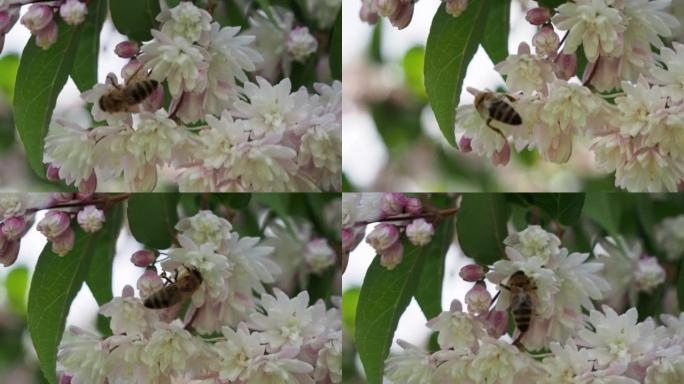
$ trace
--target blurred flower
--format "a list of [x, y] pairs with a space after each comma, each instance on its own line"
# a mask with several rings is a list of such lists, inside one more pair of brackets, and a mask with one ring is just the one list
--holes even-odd
[[507, 87], [512, 91], [520, 91], [527, 94], [536, 91], [546, 93], [546, 84], [551, 83], [555, 77], [551, 64], [547, 61], [537, 56], [531, 54], [529, 46], [524, 42], [519, 45], [517, 54], [509, 55], [506, 60], [496, 65], [495, 69], [503, 75], [507, 75], [506, 80]]
[[636, 269], [634, 273], [635, 282], [640, 290], [647, 292], [652, 292], [656, 287], [665, 282], [665, 271], [658, 261], [655, 257], [645, 257], [640, 259], [636, 265]]
[[304, 260], [313, 273], [320, 274], [326, 269], [335, 264], [336, 254], [325, 239], [316, 239], [309, 242], [304, 249]]
[[436, 364], [432, 363], [427, 352], [409, 343], [402, 340], [397, 340], [397, 343], [404, 349], [401, 354], [388, 358], [385, 363], [385, 376], [394, 383], [419, 384], [430, 383], [434, 371], [437, 367]]
[[434, 234], [434, 228], [432, 224], [425, 221], [425, 219], [420, 218], [412, 221], [406, 228], [406, 235], [413, 245], [419, 246], [423, 246], [430, 243], [431, 239]]
[[657, 243], [666, 253], [669, 260], [674, 261], [679, 260], [684, 252], [684, 215], [678, 215], [680, 216], [669, 217], [663, 220], [655, 229], [655, 235]]
[[83, 230], [87, 232], [93, 233], [99, 231], [102, 227], [105, 221], [105, 216], [103, 211], [98, 209], [94, 206], [88, 206], [78, 212], [77, 217], [77, 221]]
[[314, 53], [315, 53], [318, 47], [318, 43], [314, 36], [309, 33], [308, 27], [300, 27], [292, 30], [288, 36], [287, 43], [288, 52], [292, 57], [294, 61], [304, 62]]
[[84, 21], [86, 16], [88, 12], [86, 4], [78, 0], [67, 0], [60, 6], [59, 11], [61, 16], [66, 23], [72, 25], [76, 25], [80, 24]]

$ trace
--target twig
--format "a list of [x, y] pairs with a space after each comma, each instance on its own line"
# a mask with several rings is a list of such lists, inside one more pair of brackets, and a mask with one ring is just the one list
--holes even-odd
[[104, 198], [96, 199], [85, 201], [74, 201], [66, 203], [59, 203], [48, 207], [42, 208], [35, 208], [27, 209], [25, 213], [34, 213], [40, 210], [49, 209], [63, 208], [76, 207], [82, 207], [99, 204], [109, 204], [127, 200], [131, 195], [129, 192], [124, 194], [115, 195], [110, 198]]
[[360, 226], [367, 225], [373, 223], [382, 222], [403, 221], [416, 219], [421, 218], [429, 218], [435, 220], [447, 216], [456, 214], [459, 210], [458, 206], [446, 209], [433, 212], [429, 212], [418, 214], [403, 214], [379, 219], [370, 221], [364, 221], [355, 223], [355, 226]]

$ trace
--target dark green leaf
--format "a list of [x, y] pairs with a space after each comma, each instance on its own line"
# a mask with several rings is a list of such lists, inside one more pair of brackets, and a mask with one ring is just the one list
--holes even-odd
[[11, 102], [13, 99], [15, 85], [18, 68], [19, 68], [20, 60], [19, 56], [15, 54], [8, 54], [0, 58], [0, 92]]
[[425, 86], [436, 118], [443, 134], [447, 140], [452, 146], [457, 147], [454, 136], [455, 110], [459, 103], [462, 83], [468, 66], [480, 43], [486, 23], [489, 6], [489, 2], [484, 0], [471, 0], [465, 12], [456, 18], [446, 13], [444, 4], [440, 6], [433, 20], [427, 42], [425, 64]]
[[254, 193], [253, 196], [254, 201], [270, 209], [276, 213], [279, 217], [284, 218], [288, 217], [288, 207], [290, 203], [290, 195], [286, 194], [262, 193]]
[[533, 204], [541, 208], [553, 218], [557, 220], [564, 225], [572, 225], [576, 223], [582, 212], [585, 198], [584, 194], [574, 193], [548, 193], [544, 194], [537, 194], [533, 195]]
[[313, 54], [304, 62], [293, 62], [290, 77], [293, 91], [303, 86], [309, 88], [316, 82], [317, 78], [316, 66], [318, 61], [317, 55]]
[[233, 26], [248, 27], [249, 24], [247, 18], [245, 17], [244, 10], [237, 4], [235, 0], [225, 0], [223, 1], [226, 13], [228, 25]]
[[74, 248], [63, 258], [51, 252], [51, 245], [47, 244], [40, 256], [33, 275], [29, 293], [28, 308], [28, 327], [43, 373], [51, 384], [55, 384], [57, 380], [55, 371], [56, 363], [57, 348], [64, 330], [66, 318], [73, 300], [87, 276], [96, 245], [99, 240], [99, 233], [90, 235], [83, 232], [80, 228], [76, 228], [76, 237]]
[[357, 308], [361, 289], [357, 287], [353, 287], [345, 290], [342, 296], [342, 322], [345, 332], [353, 337], [355, 334], [355, 329]]
[[172, 244], [175, 235], [175, 231], [174, 227], [178, 221], [177, 208], [179, 200], [179, 195], [174, 193], [137, 193], [132, 195], [128, 201], [127, 215], [131, 232], [136, 239], [147, 246], [157, 249], [168, 249]]
[[383, 23], [378, 23], [373, 27], [373, 31], [370, 43], [368, 47], [368, 56], [372, 62], [380, 64], [384, 61], [382, 51]]
[[538, 5], [541, 7], [545, 7], [550, 9], [554, 9], [559, 6], [567, 2], [569, 0], [537, 0]]
[[444, 276], [445, 258], [454, 236], [454, 218], [450, 216], [446, 218], [436, 227], [434, 235], [430, 243], [419, 249], [425, 259], [425, 264], [421, 275], [419, 284], [414, 295], [426, 318], [430, 319], [437, 316], [442, 310], [441, 302], [442, 300], [442, 287]]
[[421, 249], [412, 245], [404, 239], [404, 257], [401, 263], [393, 270], [389, 270], [380, 265], [380, 257], [375, 257], [365, 276], [357, 308], [363, 309], [356, 313], [356, 332], [355, 339], [360, 358], [364, 366], [367, 379], [369, 384], [382, 384], [384, 361], [387, 356], [399, 319], [415, 294], [425, 262], [425, 256]]
[[71, 76], [80, 91], [85, 91], [93, 87], [97, 82], [97, 76], [98, 58], [100, 46], [100, 32], [104, 21], [107, 15], [107, 0], [91, 0], [88, 5], [88, 14], [86, 19], [82, 25], [81, 36], [78, 46], [75, 62], [71, 71]]
[[154, 29], [157, 23], [155, 19], [160, 12], [159, 0], [112, 0], [110, 3], [111, 18], [117, 30], [131, 39], [137, 41], [145, 41], [151, 39], [150, 29]]
[[503, 194], [487, 194], [475, 193], [473, 194], [464, 194], [457, 217], [456, 229], [460, 246], [465, 255], [475, 260], [478, 264], [489, 265], [506, 256], [503, 241], [507, 235], [507, 224], [510, 214], [510, 209]]
[[611, 235], [617, 235], [619, 232], [619, 228], [621, 220], [622, 211], [620, 201], [615, 194], [609, 193], [587, 193], [586, 196], [584, 212], [590, 218], [598, 224]]
[[488, 14], [485, 28], [486, 32], [482, 38], [482, 45], [485, 50], [491, 59], [495, 64], [505, 60], [508, 56], [508, 38], [510, 26], [510, 0], [498, 0], [491, 4]]
[[338, 80], [342, 80], [342, 14], [342, 10], [340, 9], [333, 31], [331, 39], [330, 47], [329, 62], [332, 75], [334, 79]]
[[7, 291], [7, 297], [9, 305], [15, 312], [21, 315], [25, 315], [26, 311], [26, 302], [29, 274], [28, 269], [24, 266], [19, 266], [12, 269], [7, 275], [6, 281], [5, 283]]
[[240, 210], [246, 208], [251, 200], [251, 193], [223, 193], [219, 194], [214, 194], [210, 196], [215, 196], [220, 199], [220, 201], [228, 206], [233, 209]]
[[48, 132], [48, 128], [57, 97], [65, 84], [74, 62], [80, 36], [80, 27], [70, 26], [61, 21], [58, 23], [59, 33], [56, 43], [46, 50], [35, 45], [35, 36], [30, 39], [23, 51], [15, 85], [14, 103], [15, 123], [26, 150], [28, 160], [35, 173], [41, 178], [45, 178], [45, 171], [42, 160], [43, 156], [44, 138]]

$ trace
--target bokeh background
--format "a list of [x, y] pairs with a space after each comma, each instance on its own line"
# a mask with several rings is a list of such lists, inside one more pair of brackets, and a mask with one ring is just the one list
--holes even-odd
[[[463, 154], [450, 147], [440, 132], [433, 114], [428, 104], [423, 84], [423, 68], [424, 48], [431, 22], [440, 0], [421, 0], [416, 4], [413, 20], [406, 29], [399, 31], [384, 20], [372, 27], [358, 18], [362, 0], [348, 0], [343, 3], [343, 85], [344, 89], [343, 132], [343, 168], [345, 176], [345, 190], [433, 192], [440, 191], [549, 191], [614, 190], [614, 177], [595, 172], [593, 155], [588, 151], [589, 142], [577, 142], [568, 164], [556, 165], [543, 161], [536, 152], [527, 151], [512, 154], [511, 162], [505, 167], [495, 167], [486, 159], [472, 154]], [[461, 95], [461, 104], [472, 104], [474, 97], [465, 91], [466, 86], [495, 89], [504, 85], [503, 78], [494, 70], [492, 62], [482, 48], [479, 48], [468, 69]], [[527, 9], [536, 6], [536, 2], [529, 0], [512, 0], [510, 17], [509, 52], [516, 52], [520, 42], [530, 42], [536, 29], [523, 18]], [[684, 0], [673, 0], [672, 11], [684, 25]], [[684, 29], [677, 32], [680, 41], [684, 41]]]

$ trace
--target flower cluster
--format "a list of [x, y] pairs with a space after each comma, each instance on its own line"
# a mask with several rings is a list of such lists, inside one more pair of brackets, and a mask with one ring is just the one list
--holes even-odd
[[88, 11], [86, 1], [76, 0], [38, 1], [14, 0], [2, 0], [0, 3], [0, 52], [2, 51], [6, 35], [19, 19], [21, 7], [26, 4], [31, 4], [20, 20], [21, 24], [25, 26], [35, 37], [35, 41], [36, 45], [46, 50], [56, 42], [58, 35], [57, 15], [67, 24], [72, 25], [79, 25], [84, 21]]
[[[572, 154], [573, 142], [578, 136], [591, 139], [598, 170], [615, 173], [615, 185], [630, 191], [675, 191], [684, 174], [684, 160], [681, 134], [684, 118], [684, 94], [681, 82], [682, 73], [679, 64], [684, 54], [684, 46], [675, 42], [671, 48], [664, 45], [663, 39], [672, 38], [672, 32], [680, 23], [666, 11], [670, 0], [656, 2], [645, 0], [616, 1], [602, 0], [577, 0], [560, 5], [553, 16], [549, 9], [535, 8], [528, 11], [527, 20], [539, 28], [532, 40], [535, 52], [525, 43], [521, 43], [517, 52], [495, 66], [499, 73], [506, 76], [506, 85], [511, 93], [512, 106], [522, 119], [522, 125], [515, 126], [494, 120], [493, 124], [498, 131], [491, 129], [472, 104], [458, 107], [456, 131], [462, 150], [489, 157], [495, 165], [508, 163], [512, 146], [518, 150], [525, 148], [537, 149], [545, 160], [557, 163], [566, 163]], [[577, 54], [581, 48], [588, 62], [580, 85], [572, 80], [578, 68]], [[562, 40], [555, 30], [566, 31]], [[471, 89], [476, 95], [480, 90]]]
[[[399, 193], [367, 193], [365, 194], [344, 194], [342, 211], [343, 219], [342, 239], [344, 252], [351, 252], [363, 239], [375, 249], [380, 256], [382, 265], [389, 269], [396, 267], [403, 260], [404, 246], [401, 236], [403, 232], [411, 244], [418, 246], [424, 246], [430, 242], [434, 233], [434, 226], [432, 220], [439, 216], [439, 212], [432, 212], [430, 207], [424, 207], [420, 199]], [[370, 222], [384, 221], [374, 227], [366, 237], [366, 227]]]
[[[317, 84], [313, 95], [304, 87], [293, 91], [290, 79], [286, 78], [275, 85], [261, 77], [251, 80], [247, 73], [258, 71], [266, 76], [268, 71], [258, 67], [271, 52], [270, 48], [260, 45], [261, 35], [240, 34], [240, 27], [219, 27], [208, 12], [188, 2], [182, 2], [172, 9], [163, 9], [156, 19], [160, 22], [159, 30], [152, 30], [153, 39], [139, 47], [137, 43], [123, 41], [115, 50], [120, 56], [132, 59], [122, 70], [123, 84], [119, 84], [116, 74], [110, 73], [105, 84], [98, 84], [81, 95], [84, 101], [92, 105], [91, 114], [96, 123], [94, 128], [84, 128], [70, 121], [55, 119], [45, 140], [44, 161], [48, 166], [48, 179], [76, 185], [82, 191], [95, 191], [99, 182], [122, 176], [131, 191], [151, 191], [158, 185], [158, 174], [163, 167], [169, 168], [181, 191], [312, 191], [340, 189], [341, 159], [341, 83]], [[303, 60], [316, 51], [316, 40], [302, 28], [293, 28], [286, 43], [279, 42], [278, 47], [289, 46], [293, 60]], [[149, 96], [142, 103], [114, 108], [101, 101], [110, 95], [130, 89], [146, 79]], [[164, 85], [172, 98], [167, 111], [164, 107]], [[263, 22], [273, 27], [271, 19]]]
[[37, 230], [47, 238], [51, 245], [52, 252], [60, 256], [64, 256], [74, 247], [75, 233], [72, 220], [76, 221], [83, 231], [93, 233], [101, 229], [105, 221], [105, 213], [95, 205], [102, 202], [99, 197], [92, 194], [56, 193], [52, 194], [0, 194], [0, 263], [7, 267], [13, 264], [18, 256], [22, 239], [33, 225], [39, 211], [48, 210], [37, 224]]
[[[230, 222], [207, 211], [201, 211], [194, 216], [182, 219], [176, 225], [179, 245], [163, 252], [141, 251], [135, 253], [131, 260], [137, 265], [148, 265], [138, 282], [139, 297], [135, 296], [134, 288], [126, 285], [122, 294], [100, 308], [100, 313], [111, 318], [112, 336], [104, 338], [72, 326], [61, 344], [58, 353], [58, 369], [64, 379], [74, 383], [151, 383], [201, 382], [206, 383], [341, 383], [341, 328], [340, 313], [337, 308], [328, 309], [322, 300], [311, 305], [308, 293], [304, 291], [291, 298], [277, 288], [269, 295], [265, 286], [274, 282], [281, 268], [270, 258], [274, 248], [260, 245], [260, 238], [241, 237], [234, 231]], [[169, 279], [166, 273], [182, 276], [190, 270], [198, 271], [202, 278], [200, 286], [191, 294], [190, 303], [185, 315], [181, 316], [181, 301], [167, 308], [151, 309], [145, 305], [145, 300], [163, 288], [162, 278]], [[154, 266], [158, 261], [164, 271], [160, 276]], [[162, 261], [158, 255], [166, 255]]]
[[[459, 272], [464, 280], [476, 283], [466, 296], [467, 312], [458, 300], [454, 300], [450, 308], [427, 322], [427, 326], [436, 333], [440, 349], [432, 353], [400, 340], [396, 342], [404, 349], [403, 353], [387, 358], [385, 366], [385, 377], [394, 383], [417, 384], [455, 382], [470, 384], [481, 383], [589, 383], [634, 384], [677, 383], [684, 380], [684, 313], [678, 317], [663, 314], [660, 326], [652, 317], [638, 323], [637, 308], [631, 308], [621, 315], [605, 304], [598, 311], [591, 301], [604, 299], [608, 284], [597, 274], [603, 265], [599, 262], [585, 262], [587, 254], [568, 253], [556, 236], [534, 226], [508, 236], [504, 242], [509, 260], [498, 261], [490, 268], [470, 264]], [[517, 289], [508, 285], [510, 276], [520, 270], [533, 282], [531, 323], [523, 335], [519, 329], [511, 335], [515, 341], [511, 344], [507, 336], [509, 311], [516, 318], [515, 304], [510, 301], [531, 303], [521, 299]], [[484, 287], [484, 278], [499, 285], [496, 306], [490, 310], [492, 298]]]

